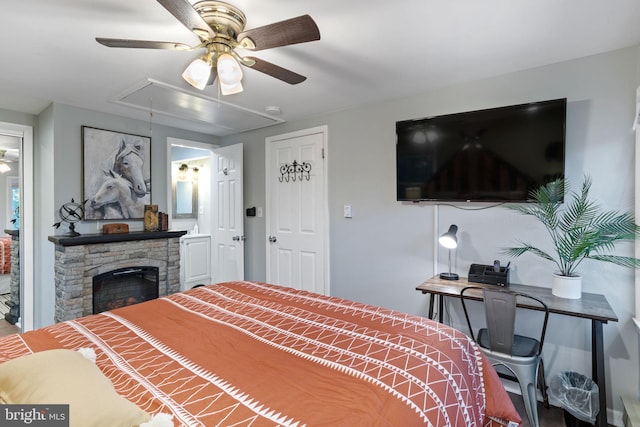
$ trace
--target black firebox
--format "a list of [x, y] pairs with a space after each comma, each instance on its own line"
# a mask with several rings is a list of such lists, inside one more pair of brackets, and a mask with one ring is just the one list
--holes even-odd
[[93, 314], [134, 304], [153, 299], [158, 298], [159, 276], [157, 267], [145, 266], [131, 267], [109, 271], [93, 277]]

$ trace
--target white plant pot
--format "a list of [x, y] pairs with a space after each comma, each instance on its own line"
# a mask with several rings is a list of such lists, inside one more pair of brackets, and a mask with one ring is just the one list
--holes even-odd
[[580, 299], [582, 295], [582, 280], [581, 276], [563, 276], [553, 273], [552, 290], [552, 294], [558, 297], [570, 299]]

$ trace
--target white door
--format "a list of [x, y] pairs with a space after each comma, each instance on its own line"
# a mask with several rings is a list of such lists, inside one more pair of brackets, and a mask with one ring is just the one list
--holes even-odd
[[235, 144], [235, 145], [214, 149], [215, 159], [212, 169], [213, 195], [215, 201], [214, 206], [215, 211], [214, 216], [213, 237], [214, 261], [213, 277], [215, 282], [231, 281], [244, 279], [244, 240], [243, 215], [243, 144]]
[[328, 277], [328, 214], [326, 193], [325, 148], [328, 129], [324, 126], [297, 132], [266, 138], [266, 168], [267, 186], [266, 193], [267, 255], [267, 282], [325, 294], [329, 294]]

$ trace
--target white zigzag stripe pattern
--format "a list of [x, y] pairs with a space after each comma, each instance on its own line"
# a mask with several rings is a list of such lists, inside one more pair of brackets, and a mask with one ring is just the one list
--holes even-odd
[[[375, 383], [399, 397], [418, 412], [427, 423], [434, 419], [436, 425], [456, 425], [458, 421], [449, 419], [449, 412], [463, 417], [466, 422], [473, 422], [472, 409], [480, 407], [484, 410], [484, 395], [480, 395], [480, 401], [470, 401], [470, 390], [484, 389], [478, 348], [459, 332], [423, 319], [383, 309], [337, 299], [328, 302], [326, 297], [318, 297], [293, 290], [285, 292], [258, 284], [246, 284], [252, 288], [262, 286], [266, 293], [279, 293], [287, 300], [303, 301], [312, 306], [332, 309], [344, 313], [348, 312], [356, 318], [368, 318], [423, 333], [437, 338], [439, 343], [448, 343], [450, 347], [459, 350], [463, 356], [463, 370], [453, 364], [439, 348], [429, 348], [421, 341], [400, 337], [315, 313], [274, 302], [267, 303], [228, 288], [200, 289], [197, 298], [185, 295], [173, 295], [168, 298], [190, 310], [200, 312], [219, 322], [224, 322], [283, 350]], [[420, 359], [420, 366], [429, 365], [427, 378], [419, 378], [408, 372], [410, 359], [415, 366], [416, 359]], [[432, 385], [447, 382], [446, 403], [432, 389]], [[309, 330], [322, 327], [322, 341], [309, 338]], [[242, 304], [245, 315], [235, 315], [233, 304]], [[214, 298], [215, 304], [208, 302], [203, 292], [209, 292]], [[473, 384], [465, 383], [468, 378], [472, 378]]]
[[[225, 413], [236, 413], [239, 406], [244, 406], [256, 414], [245, 419], [241, 425], [249, 426], [260, 416], [271, 420], [281, 426], [302, 427], [300, 423], [274, 411], [254, 400], [238, 389], [214, 374], [199, 367], [173, 350], [167, 347], [139, 327], [107, 311], [101, 315], [82, 319], [82, 325], [77, 321], [70, 321], [68, 325], [81, 335], [66, 332], [57, 337], [62, 340], [75, 339], [82, 335], [88, 341], [72, 347], [77, 348], [86, 347], [88, 343], [103, 350], [104, 354], [111, 362], [113, 371], [105, 370], [112, 380], [114, 375], [119, 375], [114, 383], [121, 386], [115, 389], [132, 401], [139, 404], [145, 400], [143, 395], [149, 393], [162, 402], [164, 408], [170, 409], [183, 425], [194, 426], [208, 426], [212, 425], [201, 420], [215, 416], [219, 421], [218, 426], [227, 426], [226, 417], [219, 415]], [[207, 410], [193, 413], [189, 410], [189, 406], [195, 404], [199, 405], [208, 400]], [[157, 375], [167, 379], [155, 382], [155, 374], [141, 373], [149, 369], [155, 371]], [[127, 328], [130, 334], [123, 334], [121, 327], [114, 325], [115, 322]], [[217, 395], [211, 395], [211, 384], [220, 390]], [[144, 362], [138, 369], [132, 365], [142, 361]], [[141, 346], [140, 338], [150, 346]], [[103, 316], [109, 318], [113, 323], [105, 321]], [[226, 404], [221, 400], [232, 400]], [[124, 371], [127, 375], [117, 374]], [[203, 396], [198, 392], [207, 392]], [[140, 405], [144, 409], [150, 409]]]
[[[241, 333], [248, 340], [265, 345], [296, 359], [321, 366], [375, 386], [415, 413], [428, 427], [492, 425], [492, 417], [485, 418], [486, 403], [482, 353], [476, 345], [461, 332], [424, 318], [338, 298], [318, 295], [305, 291], [252, 282], [232, 282], [209, 287], [201, 287], [162, 298], [157, 302], [170, 303], [175, 313], [198, 319], [201, 325], [211, 324]], [[75, 349], [90, 347], [96, 349], [97, 363], [119, 393], [150, 413], [172, 412], [181, 426], [253, 426], [269, 424], [302, 427], [306, 422], [272, 408], [268, 402], [252, 395], [243, 384], [235, 384], [204, 367], [145, 328], [145, 323], [130, 320], [116, 311], [60, 323], [47, 328], [47, 332], [65, 348]], [[2, 339], [0, 362], [34, 351], [20, 334]]]

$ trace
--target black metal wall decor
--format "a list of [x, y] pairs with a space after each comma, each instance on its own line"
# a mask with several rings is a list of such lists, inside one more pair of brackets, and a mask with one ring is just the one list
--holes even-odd
[[291, 164], [285, 164], [280, 167], [280, 171], [281, 175], [279, 178], [279, 182], [289, 182], [291, 178], [291, 180], [296, 181], [298, 178], [301, 182], [304, 178], [308, 181], [310, 180], [310, 176], [311, 164], [307, 162], [298, 163], [295, 159]]
[[57, 229], [61, 226], [62, 222], [66, 222], [69, 226], [68, 232], [64, 234], [64, 236], [75, 237], [81, 235], [75, 229], [75, 223], [76, 223], [82, 220], [84, 213], [84, 206], [87, 200], [80, 203], [77, 203], [72, 197], [71, 202], [64, 203], [60, 208], [58, 212], [61, 220], [52, 225]]

